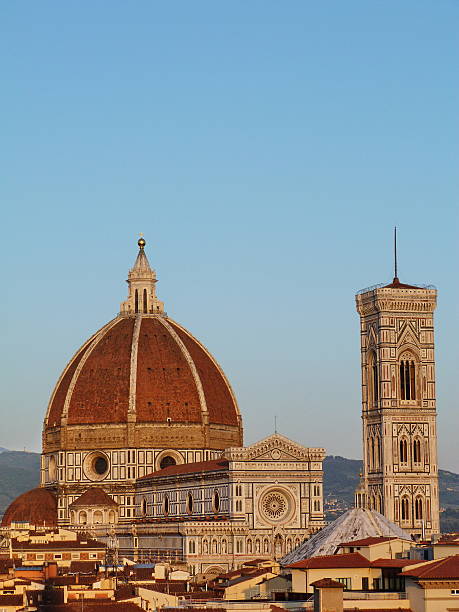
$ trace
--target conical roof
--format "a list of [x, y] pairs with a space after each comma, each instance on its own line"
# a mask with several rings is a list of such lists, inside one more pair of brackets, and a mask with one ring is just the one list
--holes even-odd
[[395, 537], [410, 540], [411, 536], [384, 516], [376, 511], [360, 508], [354, 508], [346, 512], [326, 527], [314, 535], [284, 557], [281, 561], [281, 565], [287, 565], [311, 557], [335, 554], [339, 544], [374, 536]]

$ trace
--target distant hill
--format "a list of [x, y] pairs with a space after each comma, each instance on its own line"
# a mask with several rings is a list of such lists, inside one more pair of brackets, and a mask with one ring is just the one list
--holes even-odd
[[[324, 491], [327, 519], [331, 521], [353, 505], [354, 497], [354, 491], [359, 481], [359, 473], [362, 468], [362, 461], [348, 459], [338, 456], [326, 456], [324, 463]], [[39, 453], [3, 450], [0, 454], [0, 517], [4, 512], [9, 504], [20, 494], [37, 486], [39, 482], [40, 462], [40, 457]], [[440, 470], [439, 474], [441, 506], [443, 510], [441, 514], [441, 527], [443, 532], [459, 531], [459, 475], [449, 471]]]
[[[354, 499], [354, 491], [359, 482], [359, 474], [362, 469], [362, 462], [358, 460], [352, 460], [337, 456], [327, 456], [324, 461], [324, 493], [328, 520], [333, 520], [343, 511], [353, 505]], [[439, 470], [439, 480], [441, 512], [441, 528], [442, 532], [459, 531], [459, 475], [449, 471]]]
[[38, 453], [4, 450], [0, 455], [0, 516], [2, 515], [10, 503], [20, 494], [39, 485], [40, 463], [40, 456]]

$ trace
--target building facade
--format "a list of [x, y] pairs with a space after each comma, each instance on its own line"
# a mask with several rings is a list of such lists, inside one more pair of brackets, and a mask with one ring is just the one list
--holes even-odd
[[209, 351], [185, 328], [168, 317], [156, 293], [156, 275], [145, 254], [145, 241], [140, 238], [138, 256], [128, 276], [128, 297], [121, 305], [120, 314], [89, 338], [67, 364], [50, 398], [44, 422], [40, 488], [24, 494], [7, 509], [1, 526], [31, 519], [30, 508], [35, 507], [34, 523], [87, 532], [93, 537], [117, 540], [120, 551], [137, 559], [185, 561], [194, 572], [217, 567], [224, 572], [253, 557], [280, 557], [325, 525], [323, 511], [322, 463], [325, 453], [323, 448], [306, 448], [278, 434], [244, 448], [242, 421], [236, 398], [223, 371]]
[[[255, 557], [280, 558], [298, 546], [304, 539], [324, 526], [323, 511], [322, 464], [325, 454], [323, 448], [306, 448], [277, 433], [251, 446], [227, 449], [219, 460], [170, 467], [138, 479], [136, 503], [139, 522], [138, 534], [139, 544], [143, 549], [154, 548], [163, 523], [178, 524], [187, 561], [194, 572], [219, 569], [225, 571]], [[151, 526], [147, 531], [144, 526], [145, 522]]]
[[437, 293], [435, 288], [403, 284], [396, 277], [391, 284], [371, 288], [358, 293], [356, 297], [357, 310], [360, 316], [363, 445], [363, 467], [362, 482], [356, 496], [357, 505], [378, 511], [413, 535], [430, 535], [439, 532], [439, 504], [436, 415], [434, 339], [434, 315]]

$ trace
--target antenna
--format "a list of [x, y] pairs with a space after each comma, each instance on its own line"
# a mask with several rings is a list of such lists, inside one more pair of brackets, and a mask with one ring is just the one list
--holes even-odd
[[275, 415], [274, 418], [274, 431], [276, 435], [277, 433], [277, 415]]
[[397, 256], [397, 228], [395, 225], [394, 230], [394, 280], [399, 278], [398, 277], [398, 273]]

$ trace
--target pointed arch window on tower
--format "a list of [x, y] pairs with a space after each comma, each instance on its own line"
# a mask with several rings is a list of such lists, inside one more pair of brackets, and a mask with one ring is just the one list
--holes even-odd
[[144, 287], [143, 292], [143, 313], [147, 313], [148, 311], [147, 292], [147, 291]]
[[421, 442], [417, 437], [413, 442], [413, 462], [416, 463], [421, 463], [422, 459], [421, 450]]
[[401, 500], [401, 517], [402, 521], [408, 521], [409, 519], [409, 501], [407, 497], [403, 497]]
[[371, 351], [369, 357], [369, 369], [368, 373], [369, 385], [369, 400], [370, 406], [376, 406], [378, 402], [379, 398], [379, 377], [377, 360], [375, 351]]
[[139, 290], [135, 289], [135, 313], [137, 314], [139, 311], [139, 300], [138, 291]]
[[407, 440], [404, 438], [402, 438], [399, 443], [399, 459], [400, 463], [407, 463], [408, 459], [408, 449]]
[[379, 436], [376, 436], [375, 455], [375, 465], [376, 469], [380, 470], [381, 464], [381, 451], [380, 440]]
[[423, 501], [421, 497], [417, 497], [415, 501], [415, 517], [418, 521], [423, 519]]
[[400, 398], [403, 400], [416, 400], [416, 369], [414, 360], [410, 359], [402, 359], [400, 362]]

